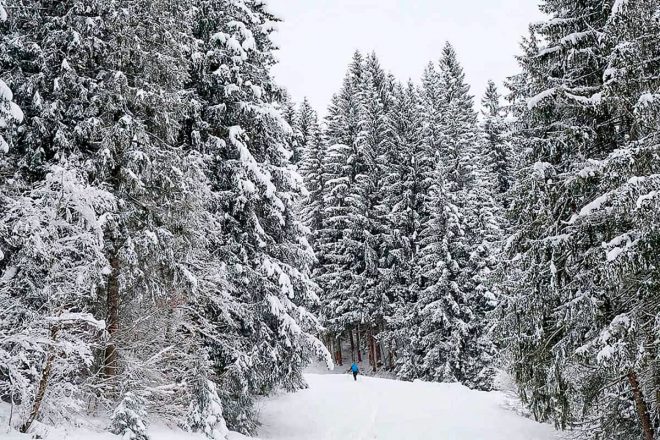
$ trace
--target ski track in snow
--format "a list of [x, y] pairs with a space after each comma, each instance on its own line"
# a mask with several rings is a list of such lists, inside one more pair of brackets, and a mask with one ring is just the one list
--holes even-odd
[[487, 393], [470, 390], [460, 385], [416, 382], [412, 383], [360, 376], [355, 383], [351, 375], [323, 374], [309, 374], [305, 376], [311, 388], [292, 394], [284, 394], [262, 401], [260, 405], [260, 418], [262, 425], [257, 436], [261, 440], [441, 440], [554, 440], [561, 437], [550, 425], [540, 424], [520, 416], [506, 408], [506, 396], [500, 392]]

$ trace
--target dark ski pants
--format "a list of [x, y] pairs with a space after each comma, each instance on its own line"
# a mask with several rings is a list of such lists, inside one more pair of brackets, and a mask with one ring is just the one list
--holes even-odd
[[358, 372], [352, 372], [355, 382], [357, 379]]

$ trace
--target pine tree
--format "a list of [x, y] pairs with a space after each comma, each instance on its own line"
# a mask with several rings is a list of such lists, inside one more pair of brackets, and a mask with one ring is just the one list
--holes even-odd
[[[10, 126], [10, 124], [23, 122], [23, 112], [13, 101], [13, 93], [2, 79], [0, 79], [0, 154], [6, 154], [9, 150], [9, 145], [6, 140], [2, 137], [2, 133]], [[3, 4], [3, 2], [0, 2], [0, 26], [7, 21], [8, 16]]]
[[[322, 228], [324, 207], [323, 194], [324, 181], [323, 177], [324, 145], [317, 115], [306, 98], [301, 105], [298, 114], [299, 128], [302, 138], [303, 152], [300, 170], [308, 194], [303, 199], [301, 212], [306, 225], [310, 230], [310, 243], [314, 245]], [[317, 251], [317, 259], [322, 261], [323, 257]]]
[[[198, 238], [194, 229], [201, 197], [198, 187], [204, 178], [193, 159], [176, 146], [184, 107], [180, 92], [187, 77], [188, 57], [184, 55], [187, 27], [183, 9], [156, 1], [124, 3], [122, 8], [103, 2], [31, 2], [14, 7], [11, 38], [4, 39], [2, 53], [14, 55], [2, 58], [2, 72], [15, 87], [17, 100], [26, 111], [25, 127], [13, 135], [17, 145], [10, 166], [21, 191], [45, 195], [34, 208], [21, 207], [23, 216], [15, 216], [6, 223], [16, 229], [33, 215], [38, 217], [52, 211], [53, 227], [32, 231], [32, 235], [53, 243], [50, 250], [40, 250], [42, 243], [15, 237], [11, 256], [37, 259], [42, 252], [50, 256], [35, 273], [35, 282], [26, 282], [21, 275], [10, 279], [9, 289], [20, 282], [27, 287], [24, 298], [31, 300], [27, 306], [47, 311], [42, 320], [34, 320], [33, 334], [48, 332], [64, 346], [77, 347], [79, 353], [60, 352], [58, 346], [32, 370], [41, 374], [25, 429], [42, 412], [77, 409], [75, 405], [62, 405], [55, 390], [63, 383], [69, 396], [80, 401], [83, 396], [114, 400], [124, 388], [156, 387], [175, 382], [186, 361], [185, 346], [171, 339], [180, 314], [177, 310], [196, 283], [187, 259]], [[49, 287], [61, 275], [66, 295], [47, 296]], [[106, 321], [107, 343], [94, 334], [94, 322]], [[164, 415], [171, 415], [178, 401], [152, 407]], [[64, 364], [75, 378], [57, 372]], [[151, 393], [152, 404], [164, 396]], [[67, 345], [73, 334], [80, 343]], [[93, 359], [89, 353], [104, 353]], [[166, 348], [175, 344], [181, 351]], [[60, 230], [51, 229], [61, 222]], [[95, 384], [93, 395], [88, 386]]]
[[194, 29], [197, 42], [191, 80], [198, 98], [199, 107], [192, 115], [188, 137], [194, 147], [204, 153], [208, 179], [211, 185], [210, 208], [212, 220], [207, 231], [209, 251], [213, 262], [204, 273], [205, 283], [211, 284], [196, 301], [200, 306], [198, 330], [218, 377], [218, 389], [229, 428], [245, 432], [253, 431], [256, 425], [253, 401], [255, 396], [266, 394], [278, 387], [294, 390], [305, 386], [302, 371], [310, 352], [322, 351], [322, 345], [310, 332], [317, 332], [317, 320], [304, 309], [318, 301], [308, 276], [314, 254], [304, 238], [307, 230], [298, 219], [296, 205], [300, 199], [302, 187], [289, 161], [291, 128], [281, 113], [282, 92], [273, 82], [269, 71], [274, 62], [271, 24], [277, 21], [260, 1], [208, 0], [197, 4]]
[[194, 384], [192, 393], [193, 399], [188, 410], [188, 419], [185, 427], [192, 432], [201, 432], [208, 438], [214, 440], [225, 440], [228, 432], [223, 413], [223, 407], [214, 382], [209, 379], [210, 364], [208, 361], [208, 356], [202, 352], [199, 357], [194, 363], [192, 367], [192, 380]]
[[[362, 130], [361, 119], [363, 112], [361, 89], [365, 76], [363, 55], [356, 51], [340, 92], [334, 96], [328, 112], [326, 129], [324, 133], [325, 149], [322, 178], [324, 182], [323, 194], [324, 212], [323, 226], [318, 235], [317, 248], [323, 259], [315, 272], [315, 279], [324, 293], [321, 311], [322, 322], [328, 330], [331, 341], [337, 338], [346, 330], [368, 320], [367, 309], [360, 299], [365, 289], [364, 244], [364, 235], [367, 224], [367, 208], [364, 191], [368, 185], [369, 160], [373, 159], [360, 143]], [[336, 360], [341, 364], [341, 358]]]
[[488, 171], [496, 175], [495, 190], [500, 199], [504, 196], [509, 189], [512, 183], [512, 174], [513, 158], [507, 138], [507, 126], [505, 118], [504, 110], [501, 103], [501, 97], [494, 82], [489, 80], [485, 94], [482, 100], [483, 129], [485, 136], [486, 145], [485, 158]]
[[[390, 315], [390, 304], [393, 299], [387, 282], [382, 275], [384, 260], [389, 252], [388, 237], [393, 234], [385, 218], [389, 211], [382, 201], [386, 195], [382, 187], [390, 166], [387, 160], [387, 141], [390, 136], [389, 129], [388, 112], [392, 99], [389, 93], [389, 81], [376, 56], [374, 52], [365, 59], [363, 76], [359, 87], [362, 103], [360, 116], [360, 131], [357, 139], [356, 170], [355, 183], [349, 196], [351, 211], [353, 246], [360, 246], [359, 265], [363, 281], [363, 290], [360, 298], [366, 314], [361, 323], [373, 328], [371, 332], [376, 335], [383, 329], [386, 316]], [[383, 349], [375, 346], [376, 342], [370, 339], [374, 369], [380, 361], [379, 356]]]
[[121, 400], [119, 405], [112, 414], [110, 430], [113, 433], [121, 436], [122, 440], [149, 440], [150, 438], [147, 432], [147, 414], [145, 408], [145, 402], [143, 398], [131, 392], [126, 392]]
[[[651, 18], [655, 6], [642, 2], [584, 2], [580, 5], [558, 1], [545, 1], [542, 8], [551, 18], [532, 30], [543, 38], [530, 37], [520, 61], [524, 71], [515, 84], [514, 103], [527, 99], [527, 109], [521, 107], [517, 148], [529, 150], [514, 189], [510, 213], [516, 233], [511, 238], [510, 254], [520, 269], [507, 280], [514, 293], [507, 305], [506, 334], [513, 343], [508, 354], [522, 395], [538, 419], [553, 419], [558, 426], [586, 425], [585, 434], [595, 438], [653, 438], [656, 428], [648, 409], [657, 369], [650, 360], [658, 352], [655, 343], [648, 343], [652, 317], [642, 317], [636, 311], [656, 308], [651, 279], [644, 276], [646, 264], [655, 264], [644, 256], [654, 240], [653, 226], [647, 229], [646, 203], [653, 204], [654, 168], [644, 144], [658, 132], [640, 121], [655, 119], [652, 93], [658, 86], [655, 77], [644, 74], [658, 68], [650, 53], [657, 49], [657, 22]], [[630, 399], [614, 397], [626, 394]]]
[[460, 381], [471, 387], [489, 389], [492, 385], [492, 344], [485, 332], [484, 316], [492, 305], [492, 296], [483, 284], [488, 272], [486, 261], [490, 252], [484, 245], [485, 231], [489, 218], [485, 209], [492, 206], [487, 189], [480, 186], [484, 177], [477, 122], [463, 71], [450, 44], [444, 48], [439, 70], [428, 66], [423, 80], [425, 101], [426, 141], [436, 155], [435, 167], [426, 208], [430, 214], [420, 231], [420, 250], [417, 260], [415, 289], [419, 291], [419, 297], [408, 316], [408, 322], [413, 322], [407, 352], [399, 361], [400, 370], [406, 379], [417, 378], [439, 381]]
[[[383, 254], [381, 264], [381, 278], [390, 301], [390, 310], [386, 317], [386, 330], [382, 336], [390, 346], [391, 352], [396, 352], [398, 346], [405, 347], [406, 341], [406, 333], [409, 328], [407, 312], [416, 303], [417, 295], [412, 286], [416, 277], [414, 263], [418, 253], [421, 225], [427, 221], [426, 202], [434, 164], [433, 156], [424, 140], [424, 130], [422, 116], [421, 99], [413, 83], [409, 82], [407, 86], [397, 84], [394, 91], [394, 101], [388, 116], [388, 132], [384, 152], [381, 156], [381, 163], [383, 167], [381, 187], [382, 196], [379, 208], [385, 231], [382, 235]], [[398, 373], [399, 367], [392, 365]]]

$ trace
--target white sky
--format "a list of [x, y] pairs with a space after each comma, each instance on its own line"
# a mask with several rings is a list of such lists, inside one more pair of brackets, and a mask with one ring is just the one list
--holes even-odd
[[278, 54], [280, 63], [275, 69], [275, 76], [279, 83], [285, 86], [297, 102], [307, 96], [317, 110], [324, 114], [332, 96], [341, 86], [344, 75], [355, 49], [365, 52], [375, 50], [385, 70], [390, 71], [400, 80], [412, 79], [418, 81], [428, 61], [438, 61], [445, 41], [450, 41], [455, 46], [478, 103], [489, 78], [500, 84], [505, 78], [517, 72], [517, 65], [514, 56], [520, 53], [519, 44], [530, 22], [540, 20], [541, 14], [537, 8], [538, 0], [268, 0], [269, 9], [285, 20], [274, 38], [281, 48]]

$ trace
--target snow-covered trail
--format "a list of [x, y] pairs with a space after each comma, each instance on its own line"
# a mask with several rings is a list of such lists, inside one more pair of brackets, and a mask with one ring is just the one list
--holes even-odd
[[258, 435], [261, 440], [428, 440], [552, 440], [560, 438], [553, 428], [524, 418], [505, 408], [506, 398], [503, 393], [489, 393], [473, 391], [456, 384], [411, 383], [360, 376], [355, 383], [350, 375], [328, 375], [307, 374], [309, 389], [292, 394], [284, 394], [262, 401], [260, 411], [261, 428]]
[[[501, 392], [488, 393], [472, 391], [458, 384], [412, 383], [360, 376], [356, 383], [349, 374], [306, 374], [309, 389], [290, 394], [282, 394], [262, 400], [259, 405], [259, 415], [262, 425], [256, 439], [231, 432], [228, 440], [558, 440], [560, 436], [551, 426], [535, 423], [506, 408], [507, 397]], [[92, 429], [94, 424], [87, 428], [43, 426], [36, 431], [46, 440], [119, 440], [119, 437], [103, 431], [108, 422], [98, 421], [96, 429]], [[205, 440], [204, 435], [187, 433], [175, 427], [155, 423], [149, 429], [151, 440]], [[6, 431], [9, 406], [0, 403], [0, 440], [29, 440], [32, 436]]]

